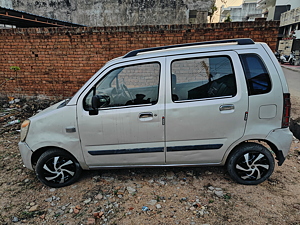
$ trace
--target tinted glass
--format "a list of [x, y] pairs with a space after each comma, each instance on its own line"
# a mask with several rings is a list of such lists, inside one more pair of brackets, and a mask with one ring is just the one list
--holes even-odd
[[243, 67], [247, 82], [248, 90], [249, 95], [254, 95], [268, 93], [271, 89], [271, 83], [269, 74], [265, 66], [260, 58], [255, 54], [244, 54], [239, 56], [242, 62]]

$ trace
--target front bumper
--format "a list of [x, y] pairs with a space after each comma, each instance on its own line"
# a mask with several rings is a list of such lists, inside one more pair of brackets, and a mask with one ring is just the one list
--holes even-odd
[[24, 164], [26, 168], [31, 169], [29, 170], [33, 170], [32, 164], [31, 161], [32, 153], [33, 153], [31, 149], [29, 147], [25, 142], [19, 142], [18, 144], [20, 153]]

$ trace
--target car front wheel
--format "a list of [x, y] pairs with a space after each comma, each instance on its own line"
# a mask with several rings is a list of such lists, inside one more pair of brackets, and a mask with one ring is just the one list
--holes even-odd
[[232, 179], [238, 183], [248, 185], [256, 185], [263, 182], [270, 177], [274, 170], [275, 163], [273, 157], [271, 153], [268, 149], [261, 145], [256, 143], [252, 143], [248, 142], [241, 145], [230, 155], [227, 164], [227, 168], [228, 172]]
[[41, 155], [37, 162], [36, 169], [36, 173], [39, 180], [47, 186], [56, 188], [66, 186], [71, 184], [75, 182], [80, 176], [82, 170], [79, 164], [75, 158], [70, 154], [62, 150], [58, 149], [49, 149]]

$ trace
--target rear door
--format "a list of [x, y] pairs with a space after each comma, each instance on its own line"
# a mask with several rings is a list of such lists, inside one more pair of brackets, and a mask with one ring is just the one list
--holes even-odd
[[248, 102], [247, 87], [238, 55], [233, 51], [228, 51], [221, 54], [216, 53], [202, 54], [194, 54], [186, 56], [173, 56], [168, 58], [166, 64], [167, 83], [166, 100], [166, 162], [169, 164], [190, 164], [209, 163], [216, 164], [220, 163], [225, 152], [231, 144], [243, 136], [246, 124], [246, 120], [248, 108]]

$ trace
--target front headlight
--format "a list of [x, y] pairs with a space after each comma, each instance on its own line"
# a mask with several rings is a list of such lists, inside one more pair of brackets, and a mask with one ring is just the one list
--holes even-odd
[[20, 140], [21, 142], [25, 141], [29, 128], [30, 122], [30, 120], [26, 120], [22, 123], [21, 128], [21, 133], [20, 137], [21, 136]]

